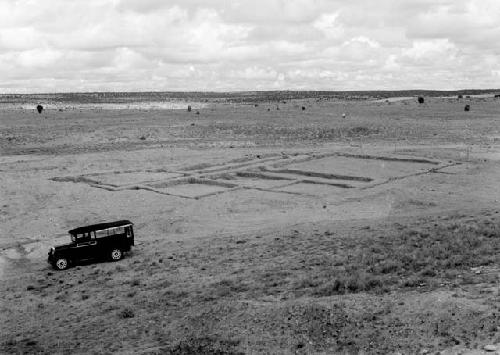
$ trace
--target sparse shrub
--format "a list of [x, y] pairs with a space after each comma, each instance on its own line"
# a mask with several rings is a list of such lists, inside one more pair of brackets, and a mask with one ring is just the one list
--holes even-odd
[[4, 342], [5, 345], [10, 347], [11, 346], [15, 346], [17, 343], [17, 341], [13, 338], [10, 339]]
[[140, 286], [141, 283], [139, 279], [135, 279], [130, 282], [131, 286]]
[[376, 267], [376, 271], [377, 273], [388, 274], [397, 272], [401, 270], [402, 266], [398, 261], [394, 260], [386, 260]]
[[364, 281], [364, 289], [365, 291], [369, 291], [377, 289], [382, 288], [384, 285], [383, 281], [380, 278], [371, 276]]
[[28, 291], [34, 290], [36, 288], [32, 285], [28, 285], [26, 289]]
[[434, 277], [438, 274], [437, 273], [433, 266], [429, 266], [425, 268], [420, 272], [421, 277], [422, 276], [429, 277]]
[[333, 280], [328, 282], [322, 285], [316, 289], [313, 293], [313, 295], [318, 296], [329, 296], [333, 295], [344, 294], [346, 291], [346, 286], [343, 280], [335, 279]]
[[293, 288], [296, 290], [298, 290], [308, 288], [313, 288], [318, 286], [319, 282], [316, 280], [310, 277], [305, 277], [294, 282], [293, 284]]
[[345, 283], [345, 289], [350, 293], [356, 293], [364, 290], [365, 289], [363, 280], [361, 280], [357, 277], [351, 277], [353, 278], [348, 278], [344, 281]]
[[135, 317], [135, 314], [133, 310], [129, 308], [123, 308], [119, 313], [119, 317], [123, 319], [131, 318]]
[[424, 283], [424, 279], [419, 276], [412, 275], [403, 281], [403, 287], [411, 288], [420, 286], [421, 285]]
[[32, 339], [27, 339], [25, 344], [28, 346], [33, 346], [37, 345], [37, 341]]

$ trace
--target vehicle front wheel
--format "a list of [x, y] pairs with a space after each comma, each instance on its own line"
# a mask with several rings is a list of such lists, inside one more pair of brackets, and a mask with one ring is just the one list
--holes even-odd
[[112, 261], [117, 261], [121, 259], [122, 259], [123, 255], [122, 251], [119, 248], [115, 248], [111, 250], [110, 256]]
[[54, 266], [57, 270], [63, 270], [67, 269], [69, 264], [67, 259], [65, 258], [59, 258], [55, 261]]

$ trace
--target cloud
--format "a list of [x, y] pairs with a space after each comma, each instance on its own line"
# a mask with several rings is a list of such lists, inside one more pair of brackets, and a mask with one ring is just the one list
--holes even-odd
[[345, 32], [343, 26], [339, 24], [338, 19], [339, 13], [332, 13], [330, 14], [323, 14], [318, 17], [313, 23], [313, 27], [321, 31], [327, 39], [341, 39]]
[[481, 88], [498, 86], [498, 70], [500, 63], [500, 4], [497, 0], [380, 0], [376, 2], [367, 0], [255, 0], [50, 0], [0, 0], [0, 92], [17, 92], [111, 90], [244, 90], [267, 89], [395, 89], [418, 88], [438, 89]]
[[418, 40], [413, 42], [412, 47], [402, 50], [403, 57], [415, 62], [423, 62], [431, 65], [439, 61], [453, 60], [457, 54], [457, 47], [447, 39], [433, 39], [431, 40]]

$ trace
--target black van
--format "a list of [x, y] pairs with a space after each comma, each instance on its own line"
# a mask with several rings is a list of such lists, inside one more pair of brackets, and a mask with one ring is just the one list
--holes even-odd
[[71, 239], [71, 243], [60, 245], [50, 248], [48, 255], [48, 261], [55, 269], [62, 270], [68, 268], [70, 264], [73, 264], [81, 260], [85, 260], [103, 258], [108, 258], [113, 261], [119, 260], [123, 257], [123, 253], [130, 250], [134, 243], [133, 223], [127, 220], [121, 220], [114, 222], [96, 224], [77, 228], [69, 231]]

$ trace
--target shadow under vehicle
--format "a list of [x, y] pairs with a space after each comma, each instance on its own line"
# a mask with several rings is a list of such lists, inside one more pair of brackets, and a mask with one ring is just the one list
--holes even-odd
[[130, 251], [134, 243], [133, 223], [127, 220], [122, 220], [113, 222], [96, 224], [77, 228], [69, 231], [71, 239], [71, 243], [51, 247], [48, 253], [48, 261], [55, 269], [60, 270], [67, 269], [70, 265], [85, 260], [108, 259], [115, 261], [122, 259], [124, 252]]

